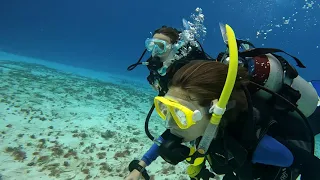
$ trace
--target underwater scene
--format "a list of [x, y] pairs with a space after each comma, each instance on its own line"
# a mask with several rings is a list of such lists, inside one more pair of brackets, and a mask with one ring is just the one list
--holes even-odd
[[[137, 2], [119, 1], [33, 1], [2, 1], [0, 9], [0, 180], [49, 180], [53, 179], [70, 180], [95, 179], [100, 180], [129, 180], [129, 164], [135, 160], [140, 160], [155, 147], [160, 145], [156, 138], [162, 135], [170, 125], [166, 120], [168, 113], [163, 118], [158, 106], [150, 113], [155, 102], [155, 97], [160, 96], [168, 82], [161, 77], [167, 77], [171, 66], [176, 62], [183, 61], [193, 50], [184, 46], [200, 48], [213, 62], [221, 58], [223, 63], [231, 63], [231, 40], [224, 27], [231, 27], [235, 34], [240, 55], [254, 47], [264, 49], [256, 61], [250, 61], [246, 58], [237, 58], [239, 65], [249, 68], [249, 75], [266, 71], [249, 67], [275, 68], [266, 75], [273, 78], [259, 80], [260, 85], [270, 88], [274, 87], [272, 81], [285, 74], [279, 82], [291, 81], [290, 87], [302, 94], [295, 102], [298, 108], [309, 122], [302, 122], [314, 138], [314, 154], [320, 159], [320, 115], [319, 111], [320, 77], [319, 69], [320, 43], [320, 2], [311, 0], [220, 1], [172, 1], [167, 0], [159, 2], [141, 1]], [[130, 179], [182, 180], [191, 178], [190, 174], [186, 172], [190, 162], [182, 160], [175, 165], [170, 163], [169, 155], [161, 154], [152, 157], [145, 170], [150, 178], [139, 176]], [[178, 42], [173, 45], [167, 43], [166, 38], [155, 40], [156, 31], [165, 25], [179, 29]], [[273, 76], [277, 63], [257, 61], [263, 59], [261, 54], [278, 54], [265, 58], [284, 57], [284, 63], [292, 66], [280, 66], [281, 72]], [[177, 114], [174, 120], [186, 118], [185, 123], [189, 123], [188, 117], [181, 117], [180, 112], [188, 116], [187, 112], [173, 100], [164, 105], [176, 108], [169, 111]], [[166, 49], [170, 50], [170, 61], [161, 60], [159, 56], [161, 63], [152, 64], [157, 54], [166, 54]], [[293, 78], [289, 73], [291, 67], [300, 75]], [[223, 173], [209, 179], [227, 179]], [[207, 168], [212, 174], [215, 170], [206, 162]], [[169, 153], [182, 153], [175, 151], [165, 151]], [[230, 58], [222, 59], [230, 53]], [[193, 146], [185, 142], [185, 146]]]

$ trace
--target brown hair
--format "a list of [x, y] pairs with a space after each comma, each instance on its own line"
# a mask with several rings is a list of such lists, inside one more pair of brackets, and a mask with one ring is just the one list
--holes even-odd
[[[196, 100], [200, 106], [206, 107], [210, 106], [211, 102], [215, 99], [219, 99], [220, 95], [222, 92], [226, 79], [228, 71], [228, 65], [218, 62], [202, 60], [195, 60], [185, 65], [181, 68], [174, 74], [173, 78], [169, 84], [169, 88], [172, 87], [178, 87], [195, 96], [196, 99], [189, 98], [192, 100]], [[248, 82], [248, 77], [247, 72], [244, 68], [240, 67], [238, 69], [237, 79], [229, 101], [234, 99], [236, 102], [236, 107], [230, 110], [225, 113], [224, 117], [227, 117], [228, 121], [234, 121], [239, 113], [240, 112], [247, 109], [247, 101], [244, 92], [241, 87], [241, 83], [245, 83]]]
[[162, 34], [167, 36], [171, 39], [171, 43], [173, 44], [177, 42], [179, 39], [179, 35], [181, 31], [178, 30], [174, 28], [165, 26], [162, 26], [162, 27], [154, 31], [153, 35], [156, 34]]

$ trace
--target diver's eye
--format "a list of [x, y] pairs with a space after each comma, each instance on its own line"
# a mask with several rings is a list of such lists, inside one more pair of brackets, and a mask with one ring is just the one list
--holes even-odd
[[164, 50], [164, 44], [159, 42], [155, 42], [156, 45], [162, 50]]

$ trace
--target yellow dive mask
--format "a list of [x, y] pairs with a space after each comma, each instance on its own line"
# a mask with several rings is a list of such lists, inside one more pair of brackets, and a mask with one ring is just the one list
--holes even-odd
[[[171, 115], [178, 127], [182, 129], [187, 129], [193, 125], [197, 123], [196, 122], [201, 120], [203, 116], [200, 111], [195, 109], [194, 105], [191, 104], [191, 103], [184, 100], [171, 97], [167, 96], [166, 97], [156, 96], [154, 99], [155, 108], [160, 117], [164, 120], [167, 120], [168, 115]], [[179, 102], [181, 102], [186, 105], [183, 105]]]

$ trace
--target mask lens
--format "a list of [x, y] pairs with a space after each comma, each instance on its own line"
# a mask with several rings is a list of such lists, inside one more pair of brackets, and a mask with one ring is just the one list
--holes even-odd
[[184, 112], [179, 109], [175, 108], [174, 107], [174, 111], [177, 119], [175, 120], [180, 121], [176, 123], [179, 124], [180, 124], [184, 127], [188, 126], [187, 125], [187, 118]]
[[166, 106], [162, 103], [160, 101], [159, 106], [159, 108], [161, 112], [164, 116], [167, 116], [168, 112], [168, 110]]
[[160, 50], [164, 51], [165, 47], [165, 44], [162, 42], [155, 42], [155, 43], [158, 47]]
[[150, 39], [148, 38], [145, 42], [146, 49], [156, 55], [157, 54], [159, 55], [165, 53], [167, 50], [167, 45], [166, 41], [158, 39]]
[[156, 104], [156, 109], [158, 113], [162, 119], [166, 119], [167, 115], [168, 115], [169, 111], [167, 108], [167, 106], [160, 101], [158, 100], [156, 100], [155, 103], [156, 103], [155, 106]]

